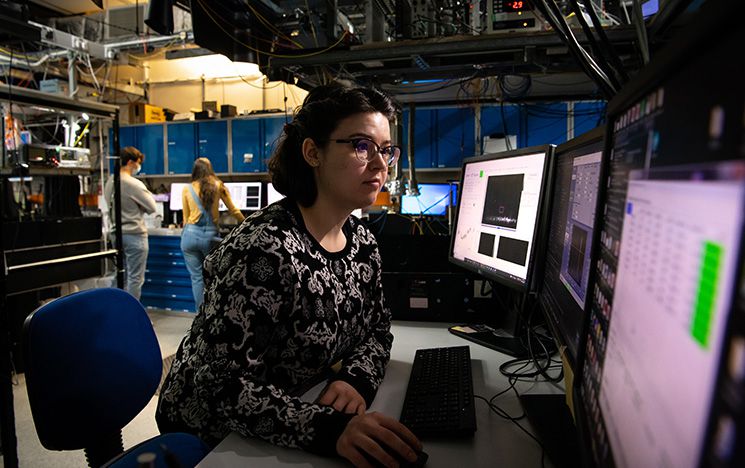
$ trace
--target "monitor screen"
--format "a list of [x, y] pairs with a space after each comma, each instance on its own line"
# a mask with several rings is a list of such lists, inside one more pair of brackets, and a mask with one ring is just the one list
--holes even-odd
[[[261, 200], [262, 182], [228, 182], [224, 184], [228, 190], [235, 206], [242, 211], [255, 211], [262, 208]], [[219, 206], [219, 211], [225, 211], [228, 209], [220, 199]]]
[[172, 183], [170, 193], [169, 207], [171, 211], [178, 211], [183, 210], [182, 198], [182, 194], [183, 190], [189, 183]]
[[588, 294], [588, 282], [592, 264], [591, 257], [603, 146], [603, 129], [597, 129], [560, 145], [555, 151], [554, 162], [554, 177], [551, 200], [549, 229], [543, 278], [538, 298], [542, 308], [560, 344], [565, 346], [570, 363], [574, 367], [585, 317], [585, 307]]
[[[581, 402], [578, 421], [590, 438], [585, 443], [597, 466], [635, 467], [640, 466], [743, 466], [743, 414], [732, 402], [745, 400], [745, 310], [745, 286], [741, 272], [745, 195], [744, 129], [745, 91], [739, 73], [742, 64], [730, 59], [741, 49], [743, 4], [714, 1], [699, 10], [695, 19], [608, 106], [607, 129], [608, 181], [597, 226], [598, 253], [592, 272], [585, 350], [575, 400]], [[705, 69], [708, 86], [700, 87], [697, 81]]]
[[[261, 208], [261, 182], [228, 182], [224, 184], [230, 193], [232, 201], [239, 210], [244, 211], [253, 211]], [[179, 211], [183, 209], [182, 198], [183, 190], [189, 183], [171, 183], [169, 207], [171, 211]], [[228, 209], [220, 199], [219, 206], [219, 211], [225, 211]]]
[[276, 190], [271, 182], [266, 183], [267, 191], [267, 205], [274, 203], [284, 198], [285, 196]]
[[454, 198], [455, 186], [447, 183], [418, 183], [419, 195], [415, 196], [405, 195], [401, 196], [401, 214], [410, 215], [428, 215], [443, 216], [447, 214], [447, 209], [451, 204]]
[[536, 147], [466, 159], [462, 169], [461, 189], [450, 253], [451, 261], [486, 277], [517, 289], [525, 289], [530, 286], [529, 275], [532, 270], [533, 247], [536, 240], [546, 177], [552, 146]]

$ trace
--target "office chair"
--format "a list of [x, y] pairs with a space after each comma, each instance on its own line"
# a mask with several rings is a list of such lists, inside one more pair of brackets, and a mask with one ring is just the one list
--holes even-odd
[[137, 466], [135, 458], [144, 451], [156, 453], [156, 466], [193, 466], [206, 455], [209, 449], [199, 438], [188, 434], [164, 434], [147, 440], [124, 453], [121, 429], [133, 419], [148, 403], [158, 387], [162, 372], [162, 359], [158, 342], [148, 316], [139, 301], [125, 291], [110, 288], [83, 291], [57, 299], [40, 307], [25, 320], [23, 333], [27, 391], [35, 427], [42, 445], [49, 450], [83, 450], [90, 467], [99, 467], [111, 461], [111, 467]]

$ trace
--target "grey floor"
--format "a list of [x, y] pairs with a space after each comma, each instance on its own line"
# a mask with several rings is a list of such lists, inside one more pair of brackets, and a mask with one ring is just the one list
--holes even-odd
[[[26, 392], [24, 374], [18, 374], [14, 388], [15, 424], [18, 442], [17, 448], [20, 467], [61, 467], [82, 467], [86, 466], [85, 458], [82, 450], [66, 452], [49, 451], [42, 447], [36, 434], [30, 410]], [[161, 353], [164, 358], [175, 353], [182, 338], [193, 320], [193, 314], [180, 312], [173, 312], [157, 310], [148, 310], [151, 319], [161, 348]], [[158, 434], [154, 417], [157, 401], [156, 395], [137, 417], [123, 429], [124, 447], [129, 447]]]

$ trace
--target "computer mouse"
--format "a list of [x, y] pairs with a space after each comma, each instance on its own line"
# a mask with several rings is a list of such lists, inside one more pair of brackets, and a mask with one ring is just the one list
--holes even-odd
[[[428, 459], [428, 454], [423, 451], [415, 451], [417, 455], [417, 461], [411, 462], [402, 457], [399, 453], [394, 451], [386, 446], [382, 445], [385, 450], [398, 462], [400, 468], [419, 468], [425, 466]], [[379, 468], [385, 468], [385, 465], [383, 464], [375, 458], [363, 451], [363, 454], [374, 467]]]

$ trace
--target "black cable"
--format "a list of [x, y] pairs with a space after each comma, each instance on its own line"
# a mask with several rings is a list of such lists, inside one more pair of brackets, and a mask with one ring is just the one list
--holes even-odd
[[[541, 339], [533, 330], [531, 326], [532, 317], [538, 306], [537, 300], [533, 305], [528, 315], [527, 324], [527, 341], [529, 354], [534, 364], [540, 375], [550, 382], [560, 382], [563, 378], [563, 367], [557, 376], [550, 376], [546, 371], [551, 368], [552, 358], [551, 360], [552, 353], [550, 353]], [[536, 341], [542, 346], [547, 366], [543, 366], [538, 360], [539, 359], [533, 351], [531, 334], [536, 335]]]
[[637, 33], [640, 52], [642, 56], [643, 62], [646, 66], [650, 59], [647, 34], [640, 1], [638, 0], [633, 0], [633, 8], [632, 12], [634, 25]]
[[610, 81], [604, 70], [594, 61], [579, 43], [567, 23], [563, 15], [556, 4], [554, 0], [541, 0], [541, 2], [547, 5], [549, 14], [561, 29], [562, 28], [569, 42], [570, 49], [576, 54], [576, 58], [584, 63], [593, 72], [595, 77], [599, 80], [599, 83], [603, 89], [608, 89], [610, 93], [609, 97], [614, 95], [617, 91]]
[[[621, 84], [616, 78], [613, 70], [602, 51], [599, 44], [596, 40], [594, 35], [587, 22], [578, 4], [577, 0], [569, 0], [570, 5], [583, 31], [589, 42], [594, 55], [600, 66], [605, 70], [611, 82], [616, 88], [620, 88]], [[612, 73], [607, 73], [608, 69]]]
[[[558, 18], [553, 10], [559, 11], [556, 4], [551, 0], [547, 4], [547, 0], [538, 0], [533, 3], [538, 10], [542, 13], [563, 41], [567, 45], [574, 55], [575, 59], [585, 72], [598, 86], [606, 97], [610, 98], [615, 95], [616, 91], [607, 80], [607, 78], [600, 75], [601, 71], [593, 68], [592, 64], [588, 62], [582, 52], [583, 50], [572, 33], [565, 21], [562, 24], [563, 16], [558, 11]], [[554, 10], [550, 8], [549, 4], [553, 6]]]
[[590, 4], [589, 8], [585, 5], [590, 15], [594, 27], [602, 43], [605, 45], [606, 51], [614, 65], [613, 69], [618, 73], [623, 83], [628, 81], [629, 77], [613, 45], [608, 38], [596, 13], [593, 0], [584, 0]]

